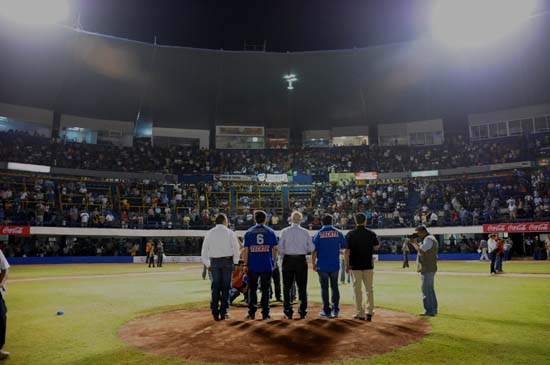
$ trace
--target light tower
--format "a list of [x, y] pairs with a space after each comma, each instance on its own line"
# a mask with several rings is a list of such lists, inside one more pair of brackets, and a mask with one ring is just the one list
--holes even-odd
[[288, 74], [283, 77], [288, 84], [287, 87], [288, 90], [294, 90], [293, 83], [298, 81], [298, 79], [296, 75], [294, 74]]

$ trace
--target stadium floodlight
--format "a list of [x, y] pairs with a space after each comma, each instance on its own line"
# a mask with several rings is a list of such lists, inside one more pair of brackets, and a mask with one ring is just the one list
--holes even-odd
[[432, 16], [432, 30], [434, 38], [440, 41], [449, 47], [457, 49], [466, 48], [478, 48], [492, 44], [504, 38], [522, 25], [530, 17], [536, 6], [536, 0], [436, 0], [434, 4]]
[[284, 76], [283, 77], [288, 84], [287, 89], [289, 90], [294, 90], [293, 83], [299, 80], [295, 74], [288, 74]]
[[59, 23], [68, 18], [70, 11], [68, 0], [0, 0], [0, 17], [6, 20], [26, 25], [40, 26]]

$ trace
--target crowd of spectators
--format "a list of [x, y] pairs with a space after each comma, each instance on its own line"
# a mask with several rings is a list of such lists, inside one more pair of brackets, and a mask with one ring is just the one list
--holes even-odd
[[514, 175], [468, 180], [430, 180], [419, 182], [417, 188], [420, 194], [420, 203], [414, 214], [413, 220], [415, 224], [437, 225], [476, 225], [484, 223], [501, 222], [505, 221], [516, 222], [546, 219], [550, 216], [550, 195], [549, 186], [550, 178], [548, 170], [538, 169], [540, 170], [516, 170]]
[[202, 150], [195, 147], [171, 146], [153, 146], [149, 140], [135, 141], [133, 147], [125, 147], [109, 144], [95, 144], [73, 143], [33, 136], [17, 132], [0, 132], [0, 161], [8, 161], [80, 169], [119, 171], [130, 172], [152, 172], [178, 174], [223, 174], [298, 173], [316, 176], [325, 176], [332, 172], [352, 172], [363, 171], [396, 172], [419, 170], [430, 170], [522, 161], [546, 156], [550, 147], [550, 138], [548, 134], [534, 135], [528, 140], [523, 136], [494, 140], [468, 142], [462, 139], [444, 145], [419, 147], [409, 146], [399, 146], [383, 147], [376, 144], [350, 147], [316, 148], [265, 150]]
[[353, 180], [342, 180], [337, 183], [326, 184], [320, 183], [316, 184], [313, 199], [313, 209], [306, 209], [305, 214], [309, 223], [317, 227], [323, 215], [328, 214], [333, 215], [337, 227], [346, 229], [353, 225], [353, 215], [358, 212], [366, 213], [368, 224], [373, 227], [406, 227], [410, 221], [410, 217], [408, 205], [409, 201], [409, 189], [413, 184], [404, 182], [381, 184], [359, 185]]
[[168, 184], [153, 180], [112, 182], [87, 180], [75, 181], [68, 178], [47, 178], [4, 174], [0, 182], [0, 224], [19, 224], [75, 227], [110, 227], [136, 229], [206, 229], [212, 226], [216, 215], [221, 212], [228, 214], [232, 226], [238, 229], [247, 229], [253, 222], [252, 210], [260, 208], [268, 211], [268, 222], [278, 229], [284, 227], [289, 213], [293, 210], [300, 210], [304, 216], [304, 226], [314, 229], [320, 227], [323, 214], [333, 214], [336, 227], [344, 229], [353, 227], [353, 215], [358, 212], [366, 213], [369, 227], [378, 228], [408, 227], [423, 224], [428, 226], [475, 225], [486, 223], [546, 220], [550, 218], [550, 173], [548, 169], [529, 169], [493, 176], [465, 178], [460, 180], [439, 178], [423, 178], [365, 184], [360, 184], [353, 180], [343, 180], [331, 183], [313, 183], [301, 196], [289, 195], [287, 206], [283, 206], [280, 186], [251, 184], [246, 185], [224, 182], [185, 184]]
[[[268, 221], [277, 228], [284, 227], [289, 210], [298, 209], [304, 213], [304, 226], [317, 228], [323, 215], [329, 213], [334, 215], [337, 228], [353, 227], [353, 213], [366, 212], [369, 225], [376, 228], [403, 227], [422, 223], [428, 225], [475, 225], [489, 222], [518, 221], [545, 219], [550, 216], [550, 174], [544, 169], [523, 169], [501, 176], [453, 180], [440, 178], [410, 179], [403, 181], [387, 181], [363, 185], [349, 179], [331, 183], [319, 178], [302, 196], [294, 195], [284, 207], [279, 186], [261, 192], [257, 183], [249, 184], [220, 182], [183, 184], [167, 184], [161, 181], [85, 181], [80, 179], [4, 176], [0, 180], [0, 223], [81, 227], [161, 228], [203, 229], [212, 225], [215, 213], [226, 212], [233, 226], [241, 230], [252, 224], [252, 210], [260, 207], [269, 213]], [[152, 146], [149, 141], [136, 141], [133, 147], [71, 143], [51, 140], [18, 132], [0, 132], [0, 160], [86, 169], [136, 172], [147, 171], [180, 174], [211, 174], [301, 173], [324, 177], [331, 172], [377, 171], [384, 172], [437, 169], [520, 161], [531, 158], [542, 158], [549, 154], [550, 138], [548, 134], [536, 134], [529, 138], [522, 136], [493, 141], [467, 142], [462, 139], [441, 146], [419, 147], [400, 146], [382, 147], [375, 145], [350, 147], [279, 150], [206, 150], [177, 146]]]

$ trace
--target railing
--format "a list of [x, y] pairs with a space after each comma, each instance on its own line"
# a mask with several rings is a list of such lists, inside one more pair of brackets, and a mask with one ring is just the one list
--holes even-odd
[[[231, 192], [207, 192], [205, 197], [206, 209], [211, 210], [209, 209], [215, 208], [221, 210], [222, 212], [229, 213], [231, 212], [233, 203], [232, 200]], [[220, 201], [226, 201], [226, 204], [219, 204]]]
[[314, 200], [315, 190], [311, 190], [310, 192], [294, 192], [290, 191], [288, 194], [288, 202], [287, 209], [291, 210], [296, 208], [296, 203], [298, 202], [300, 207], [304, 206], [312, 210]]

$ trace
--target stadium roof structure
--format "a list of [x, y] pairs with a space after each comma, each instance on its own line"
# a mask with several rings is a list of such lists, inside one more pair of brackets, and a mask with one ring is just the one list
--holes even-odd
[[[134, 121], [140, 108], [149, 108], [156, 127], [208, 128], [215, 124], [258, 125], [269, 127], [298, 126], [302, 129], [322, 129], [338, 126], [371, 125], [378, 123], [429, 119], [513, 107], [550, 101], [550, 15], [533, 19], [525, 30], [503, 45], [473, 52], [450, 52], [427, 40], [346, 50], [284, 53], [210, 50], [149, 44], [80, 31], [67, 27], [53, 26], [37, 30], [4, 24], [0, 24], [0, 102], [55, 110], [60, 113], [100, 119]], [[284, 75], [297, 74], [294, 90], [288, 90]]]

